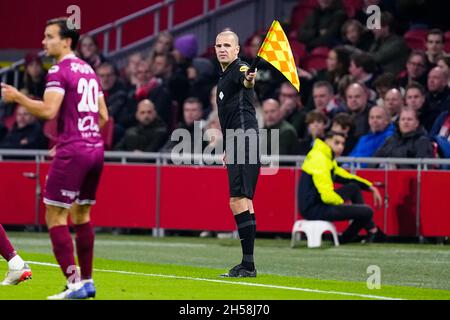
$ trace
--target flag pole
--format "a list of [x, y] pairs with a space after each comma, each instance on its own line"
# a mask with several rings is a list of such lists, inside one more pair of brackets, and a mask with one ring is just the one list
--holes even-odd
[[[253, 61], [248, 71], [248, 73], [250, 73], [254, 72], [256, 68], [258, 63], [260, 62], [261, 58], [259, 55], [261, 51], [261, 49], [264, 45], [268, 34], [271, 29], [272, 28], [269, 28], [259, 49], [257, 55]], [[271, 27], [273, 26], [276, 20], [274, 20], [271, 25]]]

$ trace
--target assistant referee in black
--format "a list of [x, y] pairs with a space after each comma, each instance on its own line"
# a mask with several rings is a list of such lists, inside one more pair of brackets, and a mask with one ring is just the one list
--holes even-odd
[[238, 58], [240, 48], [238, 36], [233, 31], [223, 31], [217, 35], [215, 47], [217, 57], [222, 69], [217, 87], [217, 103], [220, 122], [225, 144], [224, 162], [227, 168], [230, 194], [230, 207], [233, 212], [241, 241], [243, 255], [241, 263], [230, 269], [228, 273], [221, 276], [232, 277], [256, 277], [256, 272], [253, 255], [256, 230], [256, 220], [252, 201], [255, 191], [260, 169], [258, 124], [253, 103], [256, 72], [249, 72], [249, 65]]

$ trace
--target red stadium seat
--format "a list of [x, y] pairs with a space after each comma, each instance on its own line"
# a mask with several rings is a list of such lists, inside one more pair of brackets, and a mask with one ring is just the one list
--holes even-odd
[[302, 43], [301, 43], [294, 39], [290, 39], [290, 41], [289, 41], [294, 57], [296, 64], [298, 65], [303, 62], [304, 59], [306, 59], [307, 53], [305, 45]]
[[114, 119], [110, 116], [109, 119], [101, 130], [101, 135], [104, 142], [104, 146], [105, 150], [111, 150], [113, 146], [114, 130]]
[[425, 41], [429, 32], [429, 30], [427, 29], [417, 29], [415, 30], [410, 30], [406, 32], [404, 36], [406, 37], [410, 36], [424, 39]]
[[445, 50], [449, 55], [450, 53], [450, 31], [446, 31], [448, 32], [445, 32], [444, 36], [445, 40]]
[[446, 42], [450, 42], [450, 31], [446, 31], [444, 35], [445, 39]]
[[404, 39], [409, 48], [413, 50], [426, 50], [425, 41], [423, 38], [414, 36], [407, 36], [405, 35]]
[[326, 60], [327, 59], [322, 56], [313, 55], [309, 55], [305, 60], [302, 66], [303, 69], [305, 69], [310, 72], [314, 70], [317, 71], [321, 70], [326, 68]]
[[311, 55], [320, 56], [326, 58], [328, 57], [328, 54], [330, 50], [328, 47], [322, 46], [321, 47], [317, 47], [315, 48], [311, 51]]
[[314, 8], [317, 7], [317, 0], [309, 0], [305, 1], [298, 2], [300, 3], [294, 7], [292, 11], [289, 26], [290, 24], [290, 30], [288, 36], [290, 39], [297, 38], [298, 29], [303, 25], [306, 19]]
[[447, 40], [445, 44], [445, 49], [444, 49], [446, 53], [450, 54], [450, 40]]
[[343, 0], [343, 4], [346, 10], [347, 14], [349, 18], [353, 18], [355, 16], [356, 12], [362, 9], [364, 2], [363, 4], [363, 0]]
[[408, 31], [404, 34], [404, 38], [409, 48], [413, 49], [414, 50], [424, 50], [427, 48], [425, 47], [427, 35], [429, 31], [429, 30], [422, 29], [418, 29], [416, 30], [412, 30]]
[[17, 104], [15, 107], [14, 105], [14, 110], [12, 114], [6, 117], [4, 117], [3, 122], [3, 123], [8, 130], [11, 130], [14, 125], [14, 124], [16, 120]]

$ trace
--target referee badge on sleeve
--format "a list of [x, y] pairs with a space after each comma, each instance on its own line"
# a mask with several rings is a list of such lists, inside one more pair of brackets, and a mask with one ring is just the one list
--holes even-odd
[[250, 67], [243, 65], [245, 66], [241, 66], [239, 70], [240, 71], [245, 73], [249, 68]]

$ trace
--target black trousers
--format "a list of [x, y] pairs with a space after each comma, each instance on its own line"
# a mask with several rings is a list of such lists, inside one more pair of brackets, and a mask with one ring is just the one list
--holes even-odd
[[375, 224], [373, 221], [373, 211], [369, 206], [365, 205], [359, 185], [355, 183], [348, 183], [335, 191], [346, 201], [350, 200], [353, 204], [347, 205], [331, 206], [331, 210], [327, 210], [323, 215], [323, 220], [332, 221], [337, 221], [354, 220], [344, 232], [342, 238], [342, 242], [348, 242], [354, 239], [362, 228], [366, 229], [367, 231], [374, 228]]

